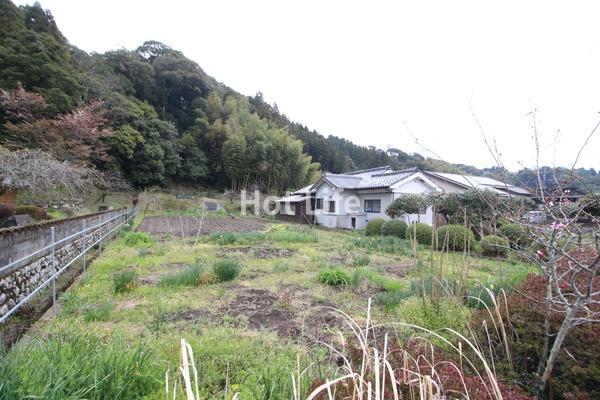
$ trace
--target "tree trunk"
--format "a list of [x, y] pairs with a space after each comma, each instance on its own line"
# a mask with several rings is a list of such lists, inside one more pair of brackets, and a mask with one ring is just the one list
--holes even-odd
[[561, 349], [568, 332], [572, 326], [572, 322], [576, 314], [578, 307], [578, 303], [576, 303], [568, 309], [562, 324], [558, 332], [547, 360], [540, 384], [540, 393], [543, 393], [547, 388], [548, 383], [551, 377], [552, 372]]
[[538, 376], [541, 376], [547, 361], [548, 357], [550, 338], [550, 323], [549, 318], [551, 310], [551, 301], [553, 297], [552, 292], [552, 287], [550, 279], [547, 284], [547, 291], [546, 298], [548, 302], [544, 319], [544, 331], [543, 348], [543, 352], [540, 358], [537, 373]]

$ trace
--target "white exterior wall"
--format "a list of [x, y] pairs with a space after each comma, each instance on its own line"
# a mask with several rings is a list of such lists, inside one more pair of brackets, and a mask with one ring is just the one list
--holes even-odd
[[[402, 184], [392, 186], [394, 193], [394, 199], [405, 193], [420, 194], [427, 194], [435, 191], [435, 189], [421, 179], [417, 178]], [[428, 207], [425, 214], [408, 214], [403, 216], [404, 221], [410, 224], [410, 223], [419, 221], [433, 226], [433, 212], [432, 207]]]
[[[389, 192], [382, 192], [381, 190], [365, 191], [360, 191], [358, 196], [361, 202], [361, 209], [363, 216], [361, 219], [361, 227], [357, 226], [358, 229], [365, 228], [368, 221], [379, 218], [389, 220], [390, 218], [385, 212], [388, 207], [393, 201], [393, 193]], [[365, 200], [381, 200], [381, 207], [379, 213], [369, 212], [368, 213], [364, 212]]]
[[[356, 229], [363, 229], [369, 221], [377, 218], [390, 219], [385, 213], [386, 209], [399, 195], [405, 193], [424, 194], [436, 191], [431, 185], [419, 178], [392, 186], [388, 192], [384, 189], [358, 190], [335, 188], [325, 181], [316, 189], [315, 198], [323, 200], [323, 209], [315, 211], [315, 222], [319, 225], [331, 228], [352, 229], [351, 219], [356, 218]], [[425, 214], [404, 215], [404, 220], [409, 223], [419, 220], [430, 225], [434, 222], [432, 208], [428, 207]], [[381, 208], [379, 213], [364, 212], [365, 200], [381, 200]], [[330, 200], [336, 200], [336, 209], [334, 213], [329, 213], [327, 205]], [[352, 203], [348, 198], [356, 197], [360, 200], [360, 204]], [[349, 209], [348, 205], [353, 207]]]

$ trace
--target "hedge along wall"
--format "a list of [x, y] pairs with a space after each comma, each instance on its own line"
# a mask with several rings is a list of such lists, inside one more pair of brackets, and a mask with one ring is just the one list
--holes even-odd
[[[0, 268], [52, 244], [51, 227], [55, 227], [56, 242], [83, 230], [84, 224], [86, 229], [118, 216], [123, 210], [117, 209], [55, 221], [49, 221], [27, 226], [0, 230]], [[0, 272], [0, 316], [4, 315], [26, 296], [52, 275], [51, 248], [32, 257], [16, 264], [7, 271]], [[55, 252], [57, 269], [59, 269], [106, 233], [122, 222], [123, 218], [117, 218], [109, 224], [89, 231], [85, 238], [81, 235], [57, 245]]]

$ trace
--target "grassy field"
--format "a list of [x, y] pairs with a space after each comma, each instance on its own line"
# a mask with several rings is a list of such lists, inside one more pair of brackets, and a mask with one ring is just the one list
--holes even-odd
[[[23, 398], [31, 394], [46, 399], [88, 398], [93, 399], [164, 399], [166, 375], [172, 383], [178, 371], [180, 338], [185, 338], [192, 348], [198, 369], [198, 385], [201, 398], [231, 398], [235, 392], [242, 398], [304, 398], [310, 387], [335, 376], [340, 359], [326, 347], [347, 348], [349, 326], [330, 309], [340, 309], [362, 327], [369, 321], [391, 327], [400, 340], [407, 340], [416, 332], [397, 323], [414, 324], [455, 341], [447, 328], [468, 336], [470, 314], [493, 302], [485, 287], [496, 293], [501, 289], [508, 290], [532, 271], [531, 267], [511, 259], [485, 259], [458, 253], [439, 253], [422, 246], [415, 250], [409, 241], [388, 237], [366, 237], [360, 233], [330, 231], [268, 221], [261, 232], [216, 232], [196, 238], [188, 237], [155, 238], [142, 232], [125, 231], [104, 250], [78, 282], [60, 297], [58, 317], [41, 319], [26, 338], [4, 356], [0, 368], [0, 398]], [[435, 337], [432, 342], [443, 348], [449, 345]], [[374, 305], [367, 311], [369, 297]]]

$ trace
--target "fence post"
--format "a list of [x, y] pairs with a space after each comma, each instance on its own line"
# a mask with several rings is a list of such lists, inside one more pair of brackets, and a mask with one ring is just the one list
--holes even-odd
[[56, 270], [57, 272], [56, 263], [56, 254], [55, 247], [56, 237], [55, 228], [53, 225], [51, 228], [51, 240], [52, 244], [51, 263], [51, 272], [53, 277], [52, 282], [52, 300], [53, 314], [55, 317], [57, 313], [56, 308]]
[[86, 222], [84, 217], [82, 220], [82, 229], [83, 235], [82, 239], [83, 245], [83, 270], [85, 273], [87, 266], [87, 241]]

